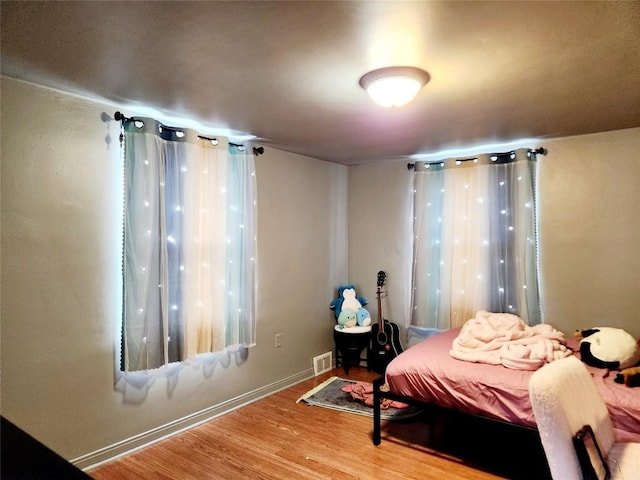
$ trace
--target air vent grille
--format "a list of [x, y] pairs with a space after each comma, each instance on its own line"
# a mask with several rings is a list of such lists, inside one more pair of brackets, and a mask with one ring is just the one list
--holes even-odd
[[330, 371], [333, 367], [332, 356], [332, 352], [329, 351], [323, 354], [313, 357], [313, 361], [314, 375], [317, 376], [323, 373]]

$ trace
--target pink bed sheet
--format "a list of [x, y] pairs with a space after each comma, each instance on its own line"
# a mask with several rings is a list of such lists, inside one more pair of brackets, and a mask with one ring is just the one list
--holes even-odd
[[[529, 399], [528, 384], [533, 371], [511, 369], [501, 366], [470, 362], [454, 359], [449, 354], [452, 344], [461, 329], [453, 329], [431, 337], [406, 350], [389, 364], [386, 370], [386, 380], [391, 392], [415, 399], [472, 414], [481, 415], [519, 425], [536, 428], [536, 423]], [[611, 414], [617, 440], [640, 442], [640, 388], [630, 388], [614, 382], [615, 373], [586, 366], [591, 372]], [[579, 357], [577, 339], [570, 338], [567, 343]]]

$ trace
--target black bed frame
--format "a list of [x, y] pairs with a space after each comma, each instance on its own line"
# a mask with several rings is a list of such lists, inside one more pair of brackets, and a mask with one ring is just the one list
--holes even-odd
[[[402, 402], [414, 406], [426, 408], [435, 408], [448, 410], [452, 410], [435, 404], [421, 401], [408, 397], [393, 393], [389, 391], [384, 391], [380, 388], [385, 384], [385, 376], [383, 375], [373, 380], [373, 444], [377, 446], [381, 444], [381, 400], [388, 399]], [[532, 432], [537, 432], [537, 428], [523, 425], [516, 424], [482, 415], [464, 412], [460, 412], [468, 415], [514, 428]]]
[[[385, 379], [384, 375], [373, 380], [373, 443], [376, 447], [381, 444], [382, 435], [381, 420], [381, 400], [388, 399], [402, 402], [423, 409], [429, 422], [427, 446], [434, 451], [457, 456], [466, 464], [508, 478], [523, 480], [552, 480], [548, 464], [537, 428], [518, 424], [440, 405], [436, 403], [422, 401], [383, 390]], [[489, 429], [496, 438], [502, 438], [502, 446], [510, 451], [508, 458], [493, 455], [490, 449], [487, 454], [486, 442], [481, 439], [489, 430], [484, 429]], [[449, 441], [442, 437], [442, 431], [438, 432], [434, 423], [444, 414], [445, 422], [453, 421], [455, 425], [464, 425], [464, 429], [471, 428], [473, 432], [454, 429], [453, 437], [449, 437]], [[455, 439], [462, 432], [467, 440], [462, 442], [462, 447]], [[523, 443], [535, 449], [520, 450]], [[512, 432], [514, 436], [504, 437], [505, 432]], [[390, 441], [395, 441], [393, 432]], [[508, 437], [512, 440], [503, 440]], [[482, 446], [476, 443], [483, 442]]]

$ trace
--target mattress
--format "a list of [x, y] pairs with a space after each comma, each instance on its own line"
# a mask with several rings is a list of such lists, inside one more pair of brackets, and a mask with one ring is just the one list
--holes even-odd
[[[449, 353], [453, 341], [461, 329], [452, 329], [427, 339], [406, 350], [387, 366], [385, 380], [391, 392], [420, 401], [523, 426], [535, 428], [536, 424], [528, 393], [528, 384], [533, 371], [511, 369], [501, 366], [457, 360], [451, 357]], [[640, 442], [640, 388], [630, 388], [614, 382], [615, 372], [588, 367], [609, 409], [618, 441], [629, 441]], [[570, 338], [567, 345], [579, 356], [577, 339]]]

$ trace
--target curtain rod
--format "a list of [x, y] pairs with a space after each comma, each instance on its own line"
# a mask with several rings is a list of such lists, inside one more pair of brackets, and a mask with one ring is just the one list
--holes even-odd
[[[536, 149], [529, 149], [529, 152], [541, 155], [546, 155], [549, 151], [543, 147], [540, 147]], [[477, 157], [468, 157], [456, 161], [461, 162], [472, 161]], [[407, 163], [407, 170], [415, 170], [415, 163]], [[511, 152], [494, 153], [493, 155], [507, 155], [511, 153]], [[441, 161], [433, 162], [434, 163], [441, 163]]]
[[[127, 117], [119, 111], [116, 111], [114, 115], [114, 119], [123, 123], [126, 121], [133, 121], [135, 117]], [[258, 156], [264, 153], [264, 147], [253, 147], [252, 150], [254, 155]], [[209, 141], [218, 140], [214, 137], [209, 137], [198, 134], [198, 138]], [[176, 131], [182, 130], [178, 127], [173, 127], [162, 124], [162, 127], [168, 130]], [[229, 145], [240, 148], [244, 149], [244, 145], [232, 142], [228, 142]]]

